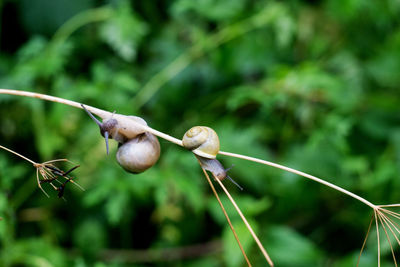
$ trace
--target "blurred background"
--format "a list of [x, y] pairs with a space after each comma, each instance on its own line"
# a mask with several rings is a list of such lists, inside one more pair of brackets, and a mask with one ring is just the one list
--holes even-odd
[[[119, 113], [141, 116], [154, 128], [179, 138], [193, 125], [206, 125], [214, 128], [220, 136], [222, 150], [253, 156], [279, 163], [316, 175], [358, 194], [376, 204], [400, 203], [400, 91], [400, 1], [329, 0], [291, 1], [217, 0], [138, 1], [64, 0], [2, 0], [0, 4], [0, 87], [44, 93], [84, 103]], [[5, 151], [0, 154], [0, 266], [244, 266], [245, 262], [214, 196], [192, 154], [161, 139], [162, 155], [155, 167], [139, 175], [127, 174], [115, 161], [117, 143], [111, 140], [111, 154], [106, 156], [104, 141], [93, 121], [81, 110], [60, 104], [14, 96], [0, 95], [0, 143], [38, 162], [64, 157], [82, 166], [73, 172], [77, 182], [85, 188], [84, 192], [72, 184], [66, 185], [64, 202], [51, 187], [43, 186], [52, 197], [48, 198], [37, 188], [35, 168], [29, 163]], [[355, 266], [373, 211], [363, 204], [336, 191], [301, 177], [272, 168], [219, 155], [225, 167], [235, 164], [229, 175], [245, 188], [242, 192], [227, 181], [227, 186], [259, 236], [277, 266]], [[232, 205], [220, 194], [253, 266], [267, 265]], [[376, 266], [376, 236], [372, 233], [361, 261], [361, 266]], [[392, 266], [390, 247], [382, 240], [382, 266]], [[60, 165], [65, 170], [74, 165]]]

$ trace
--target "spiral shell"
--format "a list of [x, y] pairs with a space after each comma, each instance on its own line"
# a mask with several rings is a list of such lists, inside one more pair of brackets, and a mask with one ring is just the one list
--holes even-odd
[[158, 139], [152, 134], [146, 132], [126, 142], [119, 147], [116, 155], [118, 163], [127, 171], [133, 173], [138, 173], [142, 172], [151, 167], [156, 163], [160, 155], [160, 145]]
[[188, 130], [183, 137], [182, 141], [185, 148], [190, 150], [197, 155], [203, 157], [211, 159], [215, 159], [219, 151], [220, 145], [218, 136], [214, 130], [208, 127], [204, 126], [195, 126]]

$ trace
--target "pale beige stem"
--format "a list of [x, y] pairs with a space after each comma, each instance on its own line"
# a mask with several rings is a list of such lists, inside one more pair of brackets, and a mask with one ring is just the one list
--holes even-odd
[[[399, 230], [392, 222], [387, 216], [382, 213], [381, 214], [381, 218], [385, 223], [388, 227], [390, 231], [394, 237], [398, 245], [400, 245], [400, 241], [398, 237], [397, 238], [397, 234], [399, 234]], [[394, 227], [394, 231], [393, 229]]]
[[34, 165], [37, 164], [37, 163], [22, 155], [12, 150], [0, 145], [0, 148], [5, 150], [13, 154], [18, 156], [31, 163]]
[[220, 151], [219, 154], [238, 158], [263, 164], [284, 170], [304, 177], [325, 185], [336, 190], [341, 192], [358, 200], [365, 204], [373, 209], [377, 208], [377, 206], [363, 198], [349, 191], [338, 186], [328, 182], [315, 176], [290, 168], [282, 165], [252, 157], [242, 155], [228, 152]]
[[381, 222], [382, 226], [383, 229], [388, 242], [390, 247], [394, 263], [395, 263], [395, 267], [397, 267], [397, 263], [395, 255], [393, 249], [392, 243], [391, 243], [389, 235], [387, 230], [385, 226], [385, 224], [382, 218], [382, 213], [378, 210], [377, 209], [377, 213], [379, 217], [379, 221]]
[[[59, 103], [75, 107], [81, 109], [82, 109], [81, 104], [82, 103], [80, 103], [62, 98], [52, 96], [43, 94], [25, 91], [8, 89], [0, 89], [0, 94], [5, 94], [22, 96], [41, 99], [41, 100], [45, 100]], [[106, 111], [87, 105], [84, 106], [91, 112], [102, 118], [107, 117], [108, 117], [113, 113]]]
[[383, 210], [382, 211], [387, 213], [387, 214], [392, 216], [398, 219], [400, 219], [400, 214], [397, 213], [390, 210], [380, 208], [382, 209], [379, 210]]
[[367, 239], [368, 239], [369, 235], [373, 220], [374, 220], [374, 214], [371, 218], [369, 226], [365, 237], [361, 248], [360, 251], [358, 259], [357, 264], [356, 266], [358, 267], [360, 262], [362, 253], [365, 247]]
[[213, 184], [206, 171], [201, 165], [199, 161], [199, 163], [209, 184], [220, 206], [224, 214], [236, 240], [245, 259], [249, 267], [251, 264], [246, 254], [238, 237], [236, 232], [224, 207]]
[[[81, 103], [57, 97], [36, 93], [24, 91], [16, 90], [4, 89], [0, 89], [0, 94], [5, 94], [23, 96], [35, 98], [63, 104], [71, 106], [82, 109]], [[144, 130], [162, 138], [178, 145], [182, 147], [182, 141], [173, 137], [158, 131], [150, 127], [137, 123], [137, 126], [143, 128]], [[86, 109], [92, 113], [102, 118], [102, 119], [110, 117], [113, 113], [87, 105], [85, 105]], [[135, 123], [134, 121], [130, 123]]]
[[[378, 207], [365, 199], [351, 192], [333, 184], [314, 176], [305, 173], [282, 165], [259, 159], [243, 155], [228, 152], [220, 151], [219, 154], [242, 159], [259, 163], [281, 169], [307, 178], [313, 180], [317, 182], [325, 185], [350, 196], [362, 202], [372, 208], [374, 209]], [[24, 91], [16, 90], [4, 89], [0, 89], [0, 94], [6, 94], [24, 96], [36, 98], [64, 104], [72, 106], [81, 109], [81, 103], [47, 95]], [[169, 135], [165, 134], [150, 127], [141, 125], [137, 123], [137, 126], [142, 127], [144, 130], [164, 139], [180, 146], [183, 146], [182, 141]], [[91, 112], [102, 118], [106, 118], [111, 116], [113, 113], [106, 111], [93, 107], [84, 105]]]
[[400, 204], [389, 204], [387, 205], [378, 205], [378, 207], [400, 207]]
[[385, 214], [386, 212], [388, 216], [386, 216], [389, 221], [390, 219], [390, 221], [394, 226], [397, 230], [400, 235], [400, 230], [397, 229], [400, 229], [400, 225], [394, 221], [395, 220], [389, 217], [390, 216], [391, 216], [395, 218], [395, 219], [399, 219], [399, 217], [397, 216], [392, 215], [394, 214], [387, 213], [388, 212], [386, 210], [382, 210], [383, 214], [384, 212]]
[[380, 241], [379, 228], [378, 224], [377, 211], [378, 210], [374, 209], [375, 222], [376, 226], [377, 238], [377, 243], [378, 247], [377, 245], [378, 262], [378, 267], [380, 267]]
[[240, 209], [228, 191], [223, 184], [218, 178], [213, 175], [215, 179], [219, 184], [224, 191], [235, 208], [248, 229], [253, 237], [262, 253], [266, 259], [270, 266], [274, 266], [274, 265], [271, 259], [260, 241], [245, 217], [242, 213]]

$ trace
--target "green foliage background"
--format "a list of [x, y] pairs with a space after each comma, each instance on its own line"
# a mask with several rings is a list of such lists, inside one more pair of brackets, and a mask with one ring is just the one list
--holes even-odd
[[[377, 204], [399, 203], [400, 197], [400, 93], [400, 5], [398, 1], [328, 0], [323, 1], [181, 0], [174, 1], [24, 0], [2, 0], [0, 4], [1, 15], [0, 56], [0, 87], [38, 92], [65, 98], [119, 113], [141, 116], [154, 128], [180, 138], [193, 125], [206, 125], [214, 128], [220, 136], [222, 150], [246, 154], [286, 165], [321, 177], [360, 195]], [[57, 198], [55, 192], [47, 188], [52, 197], [47, 199], [37, 187], [34, 168], [28, 163], [4, 151], [0, 155], [0, 266], [244, 266], [244, 261], [220, 209], [194, 157], [184, 150], [161, 139], [162, 155], [156, 166], [140, 175], [127, 174], [118, 166], [114, 157], [117, 145], [114, 141], [110, 155], [106, 157], [104, 144], [97, 127], [83, 111], [59, 104], [0, 94], [0, 143], [38, 162], [65, 157], [81, 165], [74, 173], [84, 192], [70, 184], [66, 189], [66, 202]], [[226, 183], [267, 249], [277, 266], [354, 266], [372, 213], [368, 207], [338, 192], [295, 175], [256, 164], [220, 156], [224, 166], [236, 165], [229, 174], [246, 189], [241, 193], [230, 182]], [[230, 204], [223, 198], [245, 248], [255, 266], [266, 265], [262, 256]], [[360, 266], [376, 266], [376, 237], [368, 241]], [[198, 244], [199, 257], [185, 258], [168, 249], [179, 248], [184, 250]], [[390, 250], [385, 241], [383, 248], [383, 266], [392, 266]], [[159, 251], [176, 258], [170, 261], [144, 251]], [[212, 241], [214, 245], [210, 253], [202, 253]]]

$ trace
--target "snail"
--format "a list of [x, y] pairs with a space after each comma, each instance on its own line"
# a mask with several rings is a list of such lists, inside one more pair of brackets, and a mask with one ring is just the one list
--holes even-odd
[[208, 127], [204, 126], [195, 126], [188, 130], [184, 135], [182, 139], [183, 146], [187, 149], [192, 151], [199, 160], [201, 165], [204, 169], [209, 171], [219, 180], [223, 181], [226, 177], [233, 183], [241, 190], [244, 189], [230, 177], [227, 173], [231, 168], [225, 169], [223, 166], [216, 158], [220, 148], [220, 145], [218, 136], [214, 130]]
[[119, 143], [116, 157], [119, 164], [125, 170], [132, 173], [141, 173], [154, 165], [157, 161], [160, 155], [160, 145], [158, 139], [152, 134], [145, 131], [139, 127], [133, 128], [125, 122], [131, 120], [141, 125], [147, 126], [147, 123], [142, 118], [135, 116], [126, 116], [114, 113], [108, 118], [103, 119], [101, 123], [83, 104], [82, 107], [95, 122], [99, 126], [101, 135], [105, 138], [106, 148], [107, 155], [109, 151], [108, 139], [110, 138], [115, 140]]

